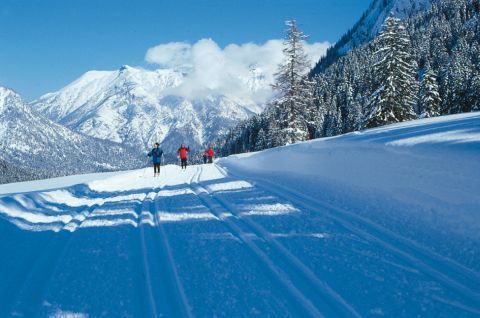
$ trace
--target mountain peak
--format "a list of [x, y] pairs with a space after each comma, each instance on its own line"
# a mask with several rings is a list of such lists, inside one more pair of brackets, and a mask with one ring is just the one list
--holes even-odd
[[11, 89], [4, 86], [1, 86], [0, 84], [0, 98], [4, 97], [11, 94], [18, 95], [16, 92]]
[[6, 99], [9, 94], [10, 94], [10, 90], [5, 87], [1, 86], [0, 87], [0, 114], [3, 113], [4, 107], [5, 109]]
[[122, 72], [120, 73], [124, 72], [134, 70], [135, 68], [125, 64], [126, 65], [122, 65], [119, 69], [119, 72]]
[[341, 38], [333, 47], [328, 50], [326, 55], [319, 61], [312, 71], [313, 76], [323, 71], [336, 61], [339, 57], [344, 55], [353, 48], [358, 47], [363, 44], [368, 42], [376, 36], [381, 29], [385, 20], [389, 16], [393, 16], [403, 20], [411, 17], [420, 12], [428, 9], [434, 0], [373, 0], [369, 7], [364, 13], [357, 23], [345, 34]]
[[8, 106], [17, 107], [23, 107], [24, 105], [23, 101], [20, 95], [11, 89], [8, 88], [3, 86], [0, 86], [0, 114], [1, 114], [6, 110]]
[[[91, 136], [123, 143], [140, 148], [148, 147], [154, 142], [163, 142], [164, 151], [174, 152], [182, 141], [193, 147], [198, 149], [235, 125], [238, 121], [246, 119], [262, 109], [253, 101], [248, 99], [242, 100], [232, 95], [226, 96], [222, 94], [184, 96], [174, 91], [184, 83], [185, 75], [173, 69], [163, 69], [151, 70], [123, 65], [120, 69], [113, 71], [90, 71], [59, 91], [45, 95], [32, 103], [33, 107], [50, 119], [62, 124], [75, 131]], [[262, 77], [258, 74], [251, 84], [254, 89], [262, 84]]]

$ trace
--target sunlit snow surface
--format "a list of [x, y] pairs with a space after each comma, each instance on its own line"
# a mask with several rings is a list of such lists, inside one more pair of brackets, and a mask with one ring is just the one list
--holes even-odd
[[0, 186], [0, 317], [359, 317], [478, 317], [480, 313], [480, 168], [480, 113], [473, 113], [410, 122], [218, 160], [214, 165], [190, 166], [186, 171], [172, 165], [163, 167], [160, 177], [154, 178], [151, 169], [68, 177]]
[[[150, 169], [145, 169], [118, 173], [102, 179], [92, 181], [84, 184], [51, 190], [22, 193], [9, 196], [0, 197], [0, 213], [9, 219], [20, 228], [37, 231], [47, 230], [52, 231], [66, 230], [72, 232], [78, 229], [90, 227], [129, 225], [136, 227], [142, 222], [142, 205], [157, 200], [193, 195], [192, 182], [210, 182], [207, 187], [212, 192], [243, 189], [253, 187], [250, 183], [243, 181], [224, 181], [225, 177], [214, 165], [201, 167], [195, 166], [186, 171], [182, 171], [176, 166], [170, 165], [162, 168], [164, 173], [158, 178], [153, 178]], [[173, 213], [159, 210], [157, 214], [157, 222], [174, 222], [194, 220], [205, 220], [218, 219], [210, 212], [177, 212]], [[268, 215], [283, 214], [296, 210], [289, 205], [276, 204], [266, 206], [250, 207], [249, 214]], [[153, 214], [149, 213], [143, 223], [154, 226]], [[100, 173], [96, 178], [102, 178]], [[193, 207], [186, 207], [187, 211]], [[205, 207], [200, 205], [200, 209]]]

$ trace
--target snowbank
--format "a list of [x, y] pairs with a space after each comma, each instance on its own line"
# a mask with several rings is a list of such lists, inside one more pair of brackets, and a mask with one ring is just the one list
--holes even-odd
[[91, 181], [108, 177], [123, 173], [125, 172], [107, 172], [103, 173], [99, 173], [76, 175], [61, 177], [47, 179], [3, 184], [0, 184], [0, 195], [37, 191], [49, 190], [50, 189], [62, 188], [74, 185], [91, 182]]
[[[259, 152], [237, 155], [219, 160], [219, 164], [227, 169], [229, 173], [269, 181], [333, 205], [344, 208], [351, 212], [383, 225], [394, 231], [423, 242], [427, 246], [434, 246], [439, 252], [452, 253], [449, 248], [442, 249], [443, 244], [450, 247], [449, 240], [457, 242], [458, 253], [457, 258], [476, 267], [472, 254], [480, 239], [480, 112], [406, 122], [330, 138], [320, 139]], [[436, 244], [431, 240], [439, 240]]]

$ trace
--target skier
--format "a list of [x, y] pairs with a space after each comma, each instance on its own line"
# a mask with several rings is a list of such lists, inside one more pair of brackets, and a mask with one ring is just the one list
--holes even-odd
[[207, 151], [208, 161], [208, 163], [213, 163], [214, 151], [212, 147], [209, 147]]
[[154, 177], [159, 176], [160, 176], [160, 168], [161, 160], [163, 153], [163, 151], [159, 148], [160, 144], [158, 142], [153, 145], [153, 149], [147, 154], [148, 157], [152, 157], [152, 159], [154, 167]]
[[190, 151], [189, 147], [185, 147], [184, 143], [183, 145], [182, 143], [181, 146], [178, 150], [178, 154], [181, 160], [181, 166], [182, 170], [184, 167], [186, 170], [187, 164], [188, 152]]
[[203, 154], [203, 163], [205, 164], [207, 163], [208, 155], [208, 150], [205, 150]]

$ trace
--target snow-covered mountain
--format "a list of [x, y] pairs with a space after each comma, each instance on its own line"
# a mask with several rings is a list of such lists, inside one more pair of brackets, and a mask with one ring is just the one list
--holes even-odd
[[[72, 83], [57, 92], [47, 94], [32, 103], [33, 107], [53, 120], [62, 124], [73, 130], [92, 136], [142, 148], [148, 147], [154, 142], [161, 142], [165, 150], [172, 151], [178, 148], [179, 143], [183, 142], [197, 149], [231, 127], [240, 120], [245, 119], [262, 109], [253, 101], [231, 96], [209, 94], [194, 98], [184, 97], [180, 94], [175, 94], [174, 90], [180, 86], [187, 75], [182, 72], [168, 69], [148, 70], [123, 65], [118, 71], [89, 71]], [[255, 74], [255, 79], [245, 79], [253, 89], [258, 86], [259, 74]]]
[[366, 12], [362, 16], [358, 22], [331, 48], [327, 52], [326, 56], [322, 58], [313, 70], [313, 74], [323, 71], [330, 65], [340, 56], [345, 55], [351, 49], [359, 46], [373, 39], [379, 32], [386, 18], [391, 15], [401, 19], [405, 19], [411, 17], [417, 13], [428, 9], [434, 0], [373, 0]]
[[7, 162], [24, 170], [32, 171], [45, 176], [123, 169], [139, 166], [140, 162], [136, 154], [124, 146], [76, 133], [42, 116], [31, 109], [29, 105], [24, 102], [20, 95], [9, 89], [0, 86], [0, 158]]

